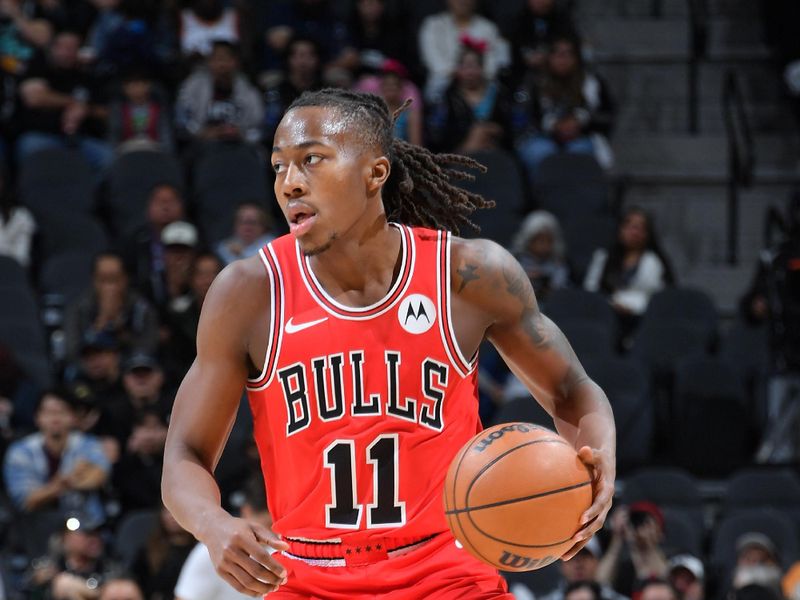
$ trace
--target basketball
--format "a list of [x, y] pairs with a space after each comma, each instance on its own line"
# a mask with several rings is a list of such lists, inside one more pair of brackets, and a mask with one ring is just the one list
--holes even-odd
[[581, 515], [592, 503], [591, 475], [570, 443], [553, 431], [533, 424], [517, 422], [500, 424], [480, 432], [461, 449], [452, 462], [446, 476], [444, 494], [445, 511], [451, 531], [464, 548], [480, 560], [506, 571], [529, 571], [543, 567], [555, 561], [573, 546], [571, 539], [578, 530]]

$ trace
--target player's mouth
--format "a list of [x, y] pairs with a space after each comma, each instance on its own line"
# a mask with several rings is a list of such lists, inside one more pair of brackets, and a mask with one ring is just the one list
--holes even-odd
[[288, 218], [290, 231], [297, 239], [309, 231], [316, 219], [317, 213], [313, 209], [306, 205], [300, 204], [289, 207], [287, 218]]

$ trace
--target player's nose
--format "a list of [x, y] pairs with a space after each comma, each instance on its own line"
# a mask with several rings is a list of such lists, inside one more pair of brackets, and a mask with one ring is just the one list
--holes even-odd
[[286, 199], [290, 199], [300, 197], [307, 192], [307, 186], [302, 173], [300, 169], [291, 162], [287, 168], [281, 186], [281, 192]]

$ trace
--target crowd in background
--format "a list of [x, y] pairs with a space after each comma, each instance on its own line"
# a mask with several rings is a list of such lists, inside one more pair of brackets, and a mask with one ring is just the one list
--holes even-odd
[[[558, 153], [588, 154], [603, 168], [612, 167], [613, 93], [592, 69], [571, 13], [556, 0], [528, 0], [511, 19], [478, 12], [477, 0], [448, 0], [441, 12], [421, 16], [386, 0], [357, 0], [343, 5], [325, 0], [244, 1], [204, 0], [0, 0], [0, 254], [14, 258], [34, 276], [40, 265], [40, 233], [33, 213], [18, 203], [13, 187], [20, 165], [36, 153], [54, 147], [77, 148], [92, 167], [101, 195], [106, 169], [124, 153], [152, 149], [174, 153], [187, 171], [222, 144], [246, 145], [266, 163], [275, 130], [285, 109], [303, 92], [327, 86], [348, 87], [381, 95], [394, 111], [411, 98], [413, 103], [396, 117], [395, 135], [437, 151], [468, 153], [502, 150], [518, 163], [526, 184], [535, 187], [538, 169], [546, 158]], [[8, 597], [119, 600], [235, 598], [231, 590], [219, 589], [205, 553], [161, 506], [159, 482], [169, 415], [177, 386], [194, 359], [196, 330], [204, 299], [215, 276], [230, 262], [252, 255], [286, 228], [270, 198], [229, 198], [237, 210], [228, 236], [209, 240], [195, 219], [189, 189], [163, 181], [149, 190], [144, 226], [115, 233], [113, 248], [95, 257], [90, 287], [63, 309], [63, 346], [53, 355], [57, 386], [45, 389], [15, 362], [13, 348], [0, 346], [0, 438], [7, 512], [0, 572]], [[649, 214], [633, 206], [619, 214], [618, 228], [610, 245], [596, 248], [587, 267], [576, 268], [556, 217], [529, 197], [517, 234], [504, 242], [524, 267], [542, 304], [560, 288], [583, 288], [606, 297], [619, 319], [617, 351], [626, 352], [651, 296], [677, 281]], [[658, 506], [632, 506], [613, 514], [604, 551], [596, 541], [562, 568], [562, 581], [547, 600], [704, 600], [703, 557], [671, 554], [662, 544], [664, 523]], [[737, 569], [715, 588], [735, 591], [735, 600], [778, 600], [783, 592], [774, 542], [752, 537], [737, 541]], [[269, 522], [255, 452], [245, 425], [217, 472], [226, 507]], [[126, 554], [116, 527], [136, 511], [158, 511], [157, 524], [133, 557]], [[495, 370], [482, 387], [482, 413], [486, 420], [513, 392], [513, 379]], [[785, 593], [797, 599], [797, 567]]]

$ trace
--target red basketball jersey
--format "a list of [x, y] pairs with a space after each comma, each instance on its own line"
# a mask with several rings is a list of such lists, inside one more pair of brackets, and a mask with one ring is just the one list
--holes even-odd
[[355, 308], [342, 305], [325, 293], [292, 235], [281, 237], [260, 251], [273, 292], [271, 334], [262, 376], [248, 381], [248, 394], [254, 418], [255, 437], [260, 453], [275, 530], [284, 536], [322, 540], [347, 537], [349, 533], [410, 537], [425, 536], [448, 530], [443, 511], [442, 490], [446, 471], [454, 455], [481, 427], [478, 415], [476, 359], [466, 360], [455, 342], [450, 313], [450, 235], [445, 232], [398, 226], [402, 240], [402, 264], [399, 275], [384, 299], [370, 306]]

